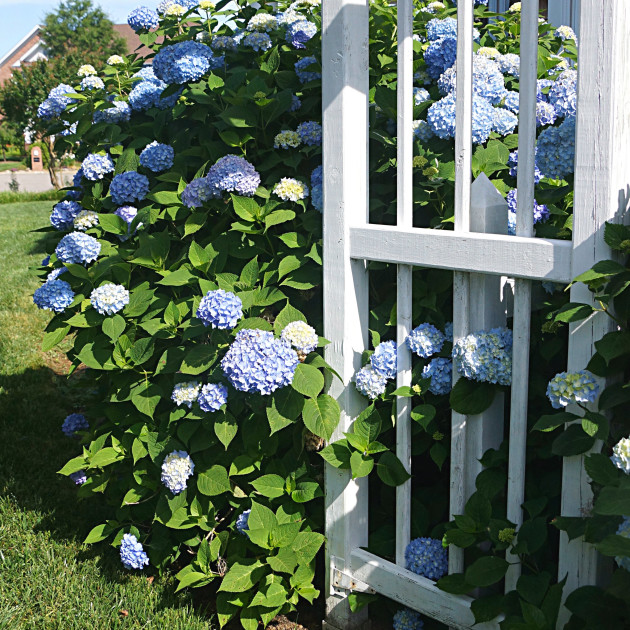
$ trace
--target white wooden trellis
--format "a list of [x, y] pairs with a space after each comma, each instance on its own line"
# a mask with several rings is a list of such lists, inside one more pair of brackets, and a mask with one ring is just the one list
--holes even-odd
[[[455, 230], [451, 232], [412, 228], [412, 0], [398, 1], [398, 219], [396, 227], [368, 224], [368, 2], [364, 0], [323, 0], [324, 236], [324, 295], [327, 359], [343, 378], [331, 386], [343, 412], [333, 441], [348, 431], [364, 404], [351, 382], [368, 342], [368, 260], [397, 264], [398, 298], [397, 342], [401, 343], [411, 328], [411, 268], [417, 266], [447, 269], [454, 271], [454, 335], [456, 339], [497, 320], [497, 276], [514, 277], [514, 366], [509, 435], [508, 519], [520, 525], [524, 490], [531, 280], [566, 282], [610, 254], [602, 238], [604, 222], [625, 212], [630, 196], [630, 30], [630, 4], [625, 0], [582, 0], [573, 241], [532, 238], [538, 0], [523, 0], [522, 21], [517, 236], [498, 234], [496, 212], [505, 206], [488, 192], [486, 180], [471, 186], [472, 2], [459, 2], [458, 24]], [[342, 630], [365, 627], [366, 612], [351, 614], [346, 596], [353, 590], [376, 592], [456, 628], [467, 629], [474, 625], [470, 598], [443, 593], [431, 582], [404, 569], [404, 550], [410, 539], [410, 481], [396, 489], [396, 563], [389, 562], [364, 550], [368, 540], [368, 479], [352, 480], [349, 472], [326, 466], [327, 585], [326, 627]], [[478, 457], [497, 434], [486, 430], [502, 422], [499, 411], [492, 409], [472, 419], [452, 413], [450, 515], [461, 513], [474, 485]], [[561, 537], [559, 579], [568, 578], [565, 594], [581, 585], [595, 583], [599, 570], [598, 555], [580, 539], [571, 542]], [[572, 516], [587, 512], [592, 497], [581, 455], [563, 460], [562, 515]], [[598, 315], [570, 328], [569, 371], [584, 368], [594, 349], [594, 342], [611, 328], [606, 316]], [[397, 403], [397, 455], [410, 470], [410, 418], [406, 399]], [[401, 345], [397, 385], [410, 384], [410, 356]], [[463, 550], [450, 546], [449, 571], [463, 571]], [[514, 563], [506, 577], [506, 590], [512, 590], [521, 571], [516, 558], [507, 558]], [[570, 293], [573, 301], [590, 301], [590, 294], [577, 284]], [[498, 620], [474, 626], [480, 630], [498, 629]], [[558, 627], [562, 628], [568, 612], [563, 607]]]

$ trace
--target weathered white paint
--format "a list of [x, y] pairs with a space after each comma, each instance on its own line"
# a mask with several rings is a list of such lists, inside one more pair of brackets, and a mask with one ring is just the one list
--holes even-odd
[[539, 238], [533, 239], [503, 235], [468, 233], [464, 234], [448, 231], [419, 228], [407, 230], [393, 226], [370, 225], [366, 227], [350, 227], [350, 255], [354, 258], [380, 261], [398, 264], [406, 263], [419, 266], [488, 274], [547, 280], [568, 283], [571, 279], [571, 242]]
[[[324, 201], [324, 333], [331, 342], [326, 348], [326, 359], [342, 377], [343, 382], [333, 381], [329, 392], [338, 399], [342, 410], [341, 421], [332, 439], [338, 440], [348, 431], [364, 403], [351, 381], [355, 371], [361, 367], [361, 354], [367, 346], [368, 327], [368, 278], [364, 261], [352, 261], [349, 255], [348, 224], [367, 224], [368, 217], [367, 168], [368, 48], [368, 5], [366, 0], [327, 0], [323, 5], [323, 137]], [[344, 630], [362, 628], [367, 621], [366, 610], [355, 615], [350, 612], [346, 591], [335, 588], [331, 578], [334, 568], [331, 556], [348, 563], [351, 549], [367, 544], [368, 508], [367, 478], [353, 481], [349, 472], [326, 465], [326, 506], [327, 556], [326, 611], [328, 623]]]
[[[579, 68], [579, 100], [576, 142], [574, 225], [573, 231], [574, 253], [574, 276], [586, 270], [599, 260], [610, 258], [610, 252], [603, 240], [604, 224], [608, 219], [622, 220], [628, 209], [630, 194], [630, 111], [627, 106], [630, 101], [630, 36], [630, 4], [625, 0], [581, 0], [581, 30]], [[562, 535], [560, 543], [559, 579], [567, 578], [566, 594], [582, 585], [596, 583], [601, 559], [590, 545], [579, 539], [570, 542]], [[591, 508], [592, 495], [583, 463], [583, 456], [564, 458], [562, 514], [566, 516], [580, 516]], [[603, 314], [571, 326], [568, 368], [572, 371], [584, 369], [594, 350], [594, 342], [612, 329], [612, 320]], [[590, 303], [592, 295], [584, 286], [577, 284], [571, 288], [571, 301]], [[563, 608], [558, 627], [568, 618], [567, 610]]]

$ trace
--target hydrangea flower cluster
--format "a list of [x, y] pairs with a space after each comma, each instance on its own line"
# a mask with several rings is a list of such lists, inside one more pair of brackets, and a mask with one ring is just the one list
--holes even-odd
[[[507, 194], [508, 210], [508, 234], [512, 235], [516, 235], [516, 222], [517, 200], [517, 189], [513, 189]], [[550, 215], [548, 207], [543, 204], [538, 204], [534, 198], [533, 215], [534, 224], [547, 221]]]
[[395, 341], [386, 341], [379, 344], [370, 358], [370, 364], [375, 371], [387, 379], [392, 379], [396, 377], [397, 373], [397, 347]]
[[89, 424], [84, 415], [76, 413], [72, 413], [65, 418], [61, 426], [62, 431], [66, 437], [74, 437], [78, 431], [87, 431], [89, 428]]
[[[114, 214], [122, 218], [128, 225], [127, 231], [127, 235], [119, 235], [120, 240], [125, 241], [129, 238], [131, 226], [131, 224], [137, 215], [138, 211], [136, 207], [130, 206], [122, 206], [117, 209]], [[139, 224], [138, 227], [142, 227], [142, 224]]]
[[208, 71], [223, 66], [224, 58], [215, 56], [210, 47], [199, 42], [187, 40], [163, 47], [154, 58], [153, 67], [156, 77], [168, 84], [174, 83], [179, 84], [197, 80], [204, 76]]
[[206, 178], [211, 190], [215, 192], [215, 196], [220, 196], [221, 191], [228, 192], [233, 192], [245, 196], [253, 196], [260, 184], [260, 176], [252, 164], [243, 158], [235, 155], [230, 154], [221, 158], [210, 168]]
[[275, 194], [284, 201], [289, 201], [296, 202], [309, 196], [309, 190], [307, 186], [297, 179], [283, 177], [273, 190], [274, 195]]
[[456, 36], [446, 36], [442, 38], [431, 42], [424, 53], [424, 59], [426, 66], [428, 76], [433, 79], [438, 79], [442, 73], [452, 66], [456, 62], [457, 46], [457, 41]]
[[518, 114], [520, 107], [520, 97], [518, 92], [508, 91], [503, 101], [503, 107], [504, 107], [513, 113]]
[[414, 105], [417, 106], [421, 105], [424, 101], [430, 100], [430, 95], [428, 91], [424, 88], [420, 88], [414, 87], [413, 89]]
[[56, 313], [62, 313], [74, 300], [75, 294], [67, 282], [54, 278], [50, 278], [40, 287], [33, 293], [33, 301], [38, 308], [52, 311]]
[[544, 176], [555, 179], [564, 179], [574, 171], [575, 149], [575, 124], [576, 120], [574, 116], [570, 116], [558, 127], [548, 127], [542, 131], [538, 138], [537, 145], [538, 152], [537, 157], [539, 167]]
[[103, 80], [96, 76], [88, 76], [81, 80], [80, 87], [82, 91], [90, 90], [103, 89], [106, 87]]
[[558, 117], [571, 116], [575, 116], [577, 109], [577, 70], [569, 69], [562, 72], [553, 84], [549, 89], [548, 100], [554, 107]]
[[536, 109], [536, 123], [538, 127], [543, 126], [551, 125], [555, 122], [556, 118], [556, 112], [554, 107], [550, 103], [544, 102], [537, 102]]
[[85, 64], [81, 66], [80, 66], [77, 72], [77, 76], [80, 77], [84, 77], [92, 75], [96, 75], [97, 73], [96, 69], [90, 64]]
[[150, 30], [159, 27], [159, 14], [146, 6], [140, 6], [132, 11], [128, 16], [127, 21], [130, 27], [136, 32], [143, 30]]
[[577, 45], [577, 37], [573, 29], [569, 26], [565, 25], [560, 25], [554, 32], [554, 36], [558, 37], [564, 41], [568, 40], [566, 39], [573, 40]]
[[246, 28], [250, 31], [256, 31], [269, 33], [278, 28], [278, 21], [276, 17], [270, 14], [264, 13], [256, 13], [249, 21]]
[[112, 55], [106, 60], [107, 65], [114, 66], [119, 65], [123, 65], [125, 64], [125, 60], [122, 56], [115, 54], [116, 55]]
[[111, 101], [111, 106], [104, 109], [97, 110], [93, 117], [94, 123], [104, 122], [108, 124], [117, 124], [129, 121], [131, 117], [131, 107], [126, 101]]
[[[515, 150], [510, 153], [508, 160], [508, 164], [510, 167], [509, 174], [513, 177], [517, 177], [518, 155], [518, 150]], [[534, 180], [535, 184], [539, 183], [543, 176], [538, 166], [537, 155], [537, 148], [536, 150]]]
[[129, 302], [130, 296], [129, 292], [124, 286], [110, 283], [100, 286], [92, 291], [90, 298], [91, 304], [96, 311], [102, 315], [112, 315], [123, 309]]
[[520, 70], [520, 56], [516, 54], [511, 53], [507, 53], [500, 56], [497, 60], [498, 66], [502, 73], [507, 74], [514, 76], [518, 78]]
[[280, 148], [285, 149], [298, 147], [301, 143], [301, 139], [299, 134], [295, 131], [289, 130], [283, 130], [275, 136], [274, 141], [274, 148]]
[[405, 560], [407, 569], [417, 574], [432, 580], [437, 581], [448, 572], [448, 554], [446, 549], [442, 545], [442, 541], [437, 539], [427, 538], [417, 538], [410, 542], [405, 551]]
[[254, 32], [249, 33], [243, 38], [242, 42], [243, 46], [249, 47], [255, 51], [259, 52], [267, 50], [272, 47], [272, 42], [270, 37], [267, 33], [254, 31]]
[[[498, 105], [506, 96], [508, 92], [505, 87], [504, 77], [499, 68], [498, 64], [487, 56], [477, 54], [473, 58], [473, 93], [489, 101], [494, 105]], [[443, 95], [456, 95], [456, 69], [453, 65], [445, 71], [440, 77], [438, 81], [438, 88]]]
[[423, 369], [422, 374], [422, 378], [432, 380], [428, 390], [435, 395], [444, 395], [449, 393], [452, 388], [452, 374], [453, 366], [451, 360], [443, 357], [436, 357], [429, 362]]
[[318, 60], [314, 57], [311, 56], [302, 58], [295, 63], [294, 66], [297, 76], [302, 84], [321, 79], [321, 73], [312, 69], [318, 66]]
[[197, 400], [201, 409], [206, 412], [211, 412], [218, 411], [223, 405], [227, 403], [228, 393], [227, 387], [225, 385], [218, 383], [211, 383], [203, 386], [198, 396]]
[[430, 41], [435, 41], [445, 37], [457, 37], [457, 20], [453, 18], [438, 19], [434, 18], [429, 21], [426, 25], [427, 37]]
[[174, 149], [169, 145], [154, 141], [146, 146], [140, 154], [140, 164], [144, 167], [154, 172], [161, 172], [169, 169], [173, 166], [174, 158]]
[[249, 392], [257, 392], [263, 395], [271, 394], [277, 389], [289, 385], [292, 381], [298, 362], [298, 356], [288, 343], [280, 339], [275, 339], [271, 332], [259, 330], [243, 329], [237, 333], [236, 337], [222, 361], [221, 365], [225, 375], [233, 386], [240, 391]]
[[289, 111], [292, 112], [298, 111], [301, 107], [302, 103], [300, 99], [297, 95], [293, 94], [292, 97], [292, 102]]
[[506, 109], [494, 108], [493, 113], [492, 126], [492, 130], [503, 136], [513, 133], [518, 123], [518, 117], [510, 111]]
[[471, 380], [486, 382], [502, 385], [510, 385], [512, 369], [512, 346], [513, 340], [512, 331], [505, 328], [495, 328], [487, 332], [474, 333], [456, 341], [453, 347], [453, 363], [458, 373]]
[[238, 43], [233, 37], [224, 35], [220, 35], [215, 37], [211, 41], [211, 48], [215, 50], [223, 51], [225, 50], [234, 51], [238, 49]]
[[243, 315], [241, 299], [232, 292], [227, 292], [221, 289], [209, 291], [201, 300], [195, 316], [201, 320], [206, 327], [210, 326], [217, 329], [231, 329], [235, 327]]
[[283, 330], [280, 338], [297, 350], [299, 354], [306, 355], [315, 350], [319, 341], [318, 336], [314, 328], [310, 326], [304, 321], [297, 320], [289, 323]]
[[285, 38], [287, 42], [297, 49], [305, 49], [305, 43], [314, 37], [317, 32], [317, 28], [316, 25], [308, 20], [300, 19], [287, 26]]
[[433, 325], [429, 323], [423, 323], [411, 331], [406, 340], [406, 343], [410, 350], [422, 358], [428, 358], [435, 354], [440, 352], [445, 340], [444, 334]]
[[46, 282], [49, 282], [58, 279], [60, 275], [67, 272], [68, 271], [66, 267], [59, 267], [61, 268], [54, 269], [49, 273], [47, 277]]
[[311, 174], [311, 201], [315, 209], [322, 213], [323, 209], [323, 167], [320, 165], [313, 170]]
[[613, 448], [611, 459], [615, 466], [627, 474], [630, 474], [630, 438], [622, 438]]
[[81, 167], [83, 172], [83, 176], [90, 181], [97, 181], [103, 179], [105, 175], [114, 172], [115, 168], [114, 162], [109, 155], [103, 155], [90, 153], [83, 161]]
[[317, 122], [311, 121], [299, 123], [296, 131], [302, 142], [308, 146], [321, 146], [322, 142], [322, 127]]
[[248, 509], [240, 514], [237, 518], [235, 525], [238, 532], [243, 535], [247, 535], [246, 533], [249, 529], [248, 524], [248, 520], [251, 513], [251, 509]]
[[175, 495], [179, 494], [186, 489], [188, 478], [192, 476], [195, 466], [190, 456], [185, 451], [175, 450], [166, 457], [162, 465], [161, 482]]
[[162, 99], [162, 92], [169, 86], [164, 82], [157, 78], [154, 73], [152, 68], [144, 68], [135, 75], [139, 81], [131, 91], [129, 95], [129, 103], [132, 109], [138, 111], [145, 111], [153, 107], [157, 107], [160, 109], [167, 109], [172, 107], [177, 101], [181, 93], [181, 90]]
[[553, 408], [557, 409], [561, 409], [571, 404], [581, 403], [583, 404], [595, 402], [599, 394], [599, 386], [591, 373], [585, 370], [575, 372], [563, 372], [558, 374], [549, 382], [546, 394], [550, 401]]
[[420, 613], [419, 613], [408, 608], [402, 608], [395, 613], [393, 617], [393, 630], [421, 630], [424, 626]]
[[190, 381], [188, 382], [183, 382], [175, 385], [171, 396], [171, 400], [176, 403], [177, 406], [186, 405], [189, 409], [192, 408], [192, 404], [197, 400], [201, 387], [200, 383], [196, 381]]
[[357, 390], [362, 394], [373, 400], [384, 393], [387, 385], [387, 378], [378, 372], [370, 365], [365, 365], [355, 376], [355, 385]]
[[149, 192], [149, 181], [146, 176], [134, 171], [129, 171], [116, 175], [113, 179], [110, 185], [110, 194], [115, 204], [120, 206], [125, 204], [143, 200]]
[[184, 205], [190, 208], [195, 208], [203, 206], [205, 202], [217, 196], [211, 187], [208, 181], [205, 177], [201, 177], [194, 180], [188, 184], [182, 193], [181, 198]]
[[98, 214], [91, 210], [81, 210], [75, 218], [73, 223], [75, 230], [81, 231], [85, 231], [98, 225], [99, 221]]
[[[427, 114], [427, 121], [433, 134], [443, 139], [455, 137], [456, 102], [453, 96], [449, 95], [431, 105]], [[495, 108], [484, 98], [473, 96], [473, 143], [478, 144], [486, 142], [492, 131], [495, 118]]]
[[120, 548], [120, 556], [123, 567], [129, 570], [133, 569], [142, 570], [144, 567], [149, 565], [149, 559], [146, 553], [145, 553], [142, 545], [133, 534], [128, 533], [123, 536]]
[[[626, 516], [625, 515], [624, 519], [617, 529], [616, 534], [625, 538], [630, 538], [630, 517]], [[630, 572], [630, 557], [626, 556], [616, 556], [615, 560], [618, 566]]]
[[59, 260], [66, 263], [85, 264], [95, 261], [100, 253], [101, 245], [94, 237], [75, 231], [63, 237], [57, 246], [55, 252]]
[[75, 93], [75, 89], [67, 84], [61, 84], [51, 90], [47, 98], [39, 105], [37, 114], [40, 119], [47, 120], [60, 116], [67, 106], [76, 100], [67, 95]]
[[77, 485], [80, 485], [84, 484], [87, 480], [87, 475], [85, 470], [80, 470], [69, 475], [70, 479]]
[[73, 225], [74, 219], [83, 209], [81, 205], [75, 201], [64, 200], [55, 205], [50, 217], [50, 224], [58, 230], [63, 230], [70, 229]]

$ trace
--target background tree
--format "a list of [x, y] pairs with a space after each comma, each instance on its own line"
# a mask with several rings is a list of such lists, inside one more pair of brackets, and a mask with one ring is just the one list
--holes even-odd
[[93, 4], [92, 0], [62, 0], [56, 10], [45, 16], [42, 37], [46, 45], [48, 59], [21, 66], [0, 90], [0, 113], [14, 126], [47, 144], [50, 155], [48, 169], [53, 186], [59, 189], [58, 164], [54, 149], [54, 137], [47, 133], [48, 124], [44, 124], [37, 116], [37, 108], [52, 88], [61, 83], [74, 83], [78, 67], [89, 62], [97, 68], [103, 66], [107, 57], [112, 54], [123, 54], [127, 51], [125, 41], [114, 31], [112, 23], [101, 9]]
[[2, 159], [5, 163], [7, 160], [7, 153], [12, 147], [23, 148], [24, 140], [16, 126], [12, 124], [7, 120], [0, 120], [0, 152], [2, 155]]

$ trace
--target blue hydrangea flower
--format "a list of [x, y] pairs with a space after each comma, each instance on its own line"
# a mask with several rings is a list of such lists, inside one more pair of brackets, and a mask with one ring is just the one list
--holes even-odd
[[76, 413], [72, 413], [65, 418], [61, 426], [62, 431], [66, 437], [74, 437], [78, 431], [89, 431], [89, 424], [84, 415]]
[[515, 114], [519, 114], [520, 101], [520, 97], [518, 92], [510, 91], [504, 96], [503, 106], [508, 110]]
[[301, 107], [302, 103], [300, 99], [297, 95], [293, 94], [292, 97], [292, 102], [290, 108], [289, 106], [289, 111], [292, 112], [298, 111]]
[[68, 125], [67, 121], [63, 121], [66, 126], [60, 133], [60, 135], [65, 137], [67, 136], [76, 134], [78, 126], [78, 122], [75, 122], [68, 126]]
[[354, 378], [356, 389], [362, 394], [373, 400], [384, 393], [387, 385], [387, 378], [381, 374], [375, 371], [371, 365], [367, 365], [357, 372]]
[[169, 145], [154, 141], [146, 146], [140, 154], [140, 164], [144, 167], [154, 172], [161, 172], [169, 169], [173, 166], [174, 158], [174, 149]]
[[114, 172], [115, 168], [114, 162], [109, 155], [101, 155], [90, 153], [83, 161], [81, 167], [84, 177], [90, 181], [97, 181], [103, 179], [105, 175]]
[[[427, 121], [432, 132], [437, 136], [444, 139], [455, 137], [456, 102], [453, 96], [449, 95], [431, 105], [427, 114]], [[495, 108], [484, 98], [473, 96], [473, 143], [478, 144], [484, 143], [488, 139], [493, 127]]]
[[146, 176], [134, 171], [128, 171], [115, 176], [110, 185], [110, 194], [115, 204], [120, 206], [137, 201], [143, 200], [149, 192], [149, 181]]
[[408, 545], [405, 551], [405, 560], [407, 569], [419, 575], [435, 581], [439, 580], [442, 577], [448, 572], [448, 552], [442, 545], [442, 541], [437, 539], [427, 538], [418, 538], [411, 541]]
[[[499, 68], [498, 64], [490, 58], [478, 55], [473, 56], [473, 88], [474, 94], [483, 98], [495, 105], [497, 105], [505, 98], [508, 93], [505, 87], [504, 77]], [[438, 88], [443, 95], [456, 95], [456, 67], [452, 66], [445, 71], [440, 77], [438, 81]]]
[[46, 282], [50, 282], [59, 278], [59, 276], [68, 271], [66, 267], [59, 267], [61, 268], [54, 269], [50, 272], [46, 278]]
[[287, 42], [297, 49], [304, 49], [306, 43], [316, 35], [317, 31], [316, 25], [308, 20], [302, 19], [289, 24], [286, 30], [285, 38]]
[[414, 138], [415, 138], [422, 142], [426, 142], [432, 138], [434, 134], [430, 125], [424, 120], [414, 120], [412, 124]]
[[321, 73], [313, 69], [318, 66], [318, 62], [316, 58], [310, 55], [309, 57], [305, 57], [297, 61], [294, 65], [295, 71], [301, 83], [305, 83], [316, 80], [321, 79]]
[[440, 357], [436, 357], [429, 362], [424, 368], [422, 372], [422, 378], [427, 379], [431, 379], [431, 384], [429, 387], [429, 391], [436, 395], [444, 395], [450, 393], [452, 386], [452, 361], [446, 358]]
[[299, 354], [304, 355], [308, 354], [316, 349], [319, 341], [318, 336], [314, 328], [308, 325], [306, 322], [297, 320], [289, 323], [283, 330], [281, 334], [281, 338], [290, 345], [297, 350]]
[[559, 38], [564, 41], [568, 39], [574, 40], [577, 45], [577, 37], [573, 29], [569, 26], [565, 25], [560, 25], [554, 32], [554, 36]]
[[569, 69], [560, 74], [549, 90], [548, 97], [549, 102], [554, 106], [556, 113], [558, 117], [575, 116], [577, 109], [577, 70]]
[[130, 27], [136, 32], [143, 30], [150, 30], [159, 26], [159, 17], [157, 13], [146, 6], [140, 6], [132, 11], [128, 16], [127, 21]]
[[60, 116], [69, 104], [74, 103], [76, 100], [67, 95], [76, 93], [74, 88], [66, 84], [60, 84], [51, 90], [48, 96], [38, 108], [38, 117], [47, 120]]
[[554, 179], [564, 179], [574, 171], [575, 149], [575, 124], [576, 120], [574, 115], [566, 118], [559, 127], [546, 127], [538, 137], [537, 146], [538, 155], [537, 159], [540, 170], [544, 176]]
[[536, 109], [536, 123], [538, 127], [543, 126], [551, 125], [555, 122], [556, 118], [556, 112], [554, 107], [550, 103], [542, 102], [537, 102]]
[[408, 608], [402, 608], [395, 613], [393, 617], [393, 630], [422, 630], [424, 626], [421, 615], [419, 613]]
[[[518, 155], [518, 150], [515, 150], [510, 153], [508, 160], [508, 164], [510, 167], [509, 174], [513, 177], [517, 177]], [[537, 155], [537, 148], [536, 150], [534, 181], [536, 184], [540, 182], [543, 176], [538, 166]]]
[[236, 337], [222, 361], [221, 365], [225, 375], [233, 386], [240, 391], [249, 392], [257, 392], [264, 395], [270, 394], [277, 389], [291, 384], [298, 362], [298, 355], [286, 342], [280, 339], [275, 339], [271, 332], [259, 330], [243, 329], [237, 333]]
[[436, 41], [444, 37], [457, 37], [457, 20], [452, 18], [439, 19], [435, 18], [429, 21], [426, 25], [427, 38], [431, 41]]
[[107, 283], [93, 290], [90, 296], [90, 300], [91, 304], [96, 311], [102, 315], [111, 315], [116, 313], [123, 309], [129, 302], [130, 297], [129, 292], [124, 286], [111, 283]]
[[125, 534], [123, 537], [120, 548], [120, 556], [123, 567], [129, 570], [134, 569], [141, 570], [150, 563], [147, 555], [144, 551], [142, 545], [133, 534]]
[[106, 87], [103, 80], [98, 77], [94, 76], [87, 76], [81, 80], [80, 87], [82, 91], [90, 90], [103, 89]]
[[[624, 519], [617, 529], [616, 534], [625, 538], [630, 538], [630, 517], [624, 515]], [[630, 557], [626, 556], [616, 556], [615, 561], [619, 567], [623, 568], [627, 571], [630, 571]]]
[[238, 42], [231, 36], [220, 35], [213, 38], [210, 45], [212, 49], [222, 51], [226, 50], [231, 51], [237, 50], [238, 46]]
[[630, 474], [630, 438], [622, 438], [613, 448], [611, 459], [615, 466], [621, 470], [626, 474]]
[[444, 334], [433, 325], [429, 323], [423, 323], [411, 331], [406, 340], [406, 343], [410, 350], [422, 358], [427, 358], [441, 351], [445, 340]]
[[550, 79], [537, 79], [537, 102], [548, 102], [548, 93], [543, 91], [547, 89], [554, 85], [555, 81]]
[[425, 88], [421, 88], [413, 87], [414, 106], [418, 106], [431, 98], [429, 92]]
[[320, 165], [313, 170], [311, 174], [311, 201], [316, 210], [323, 212], [323, 167]]
[[84, 484], [87, 480], [87, 475], [85, 470], [80, 470], [69, 475], [70, 479], [77, 485], [80, 485]]
[[575, 372], [565, 372], [559, 373], [549, 382], [546, 394], [550, 401], [553, 408], [558, 409], [562, 409], [570, 404], [583, 403], [594, 403], [599, 394], [599, 386], [594, 377], [591, 373], [585, 370]]
[[383, 376], [387, 379], [392, 379], [396, 377], [397, 373], [397, 347], [395, 341], [386, 341], [379, 344], [370, 358], [370, 362], [373, 369], [379, 374]]
[[110, 124], [117, 124], [129, 121], [131, 116], [131, 107], [126, 101], [112, 101], [111, 106], [105, 109], [101, 109], [95, 112], [93, 118], [94, 123], [104, 122]]
[[251, 513], [251, 509], [248, 509], [240, 514], [237, 519], [235, 525], [238, 532], [243, 535], [247, 535], [246, 533], [249, 529], [248, 524], [248, 520]]
[[497, 60], [498, 66], [502, 73], [507, 74], [514, 76], [518, 78], [520, 70], [520, 57], [518, 54], [508, 53], [500, 56]]
[[38, 308], [52, 311], [56, 313], [60, 313], [73, 303], [75, 295], [68, 283], [62, 280], [52, 278], [46, 282], [33, 293], [33, 301]]
[[94, 237], [75, 231], [63, 237], [57, 246], [55, 250], [57, 257], [61, 262], [79, 264], [86, 264], [95, 261], [100, 253], [101, 245]]
[[171, 398], [173, 402], [175, 402], [177, 406], [186, 405], [189, 409], [192, 408], [192, 404], [197, 400], [201, 387], [200, 383], [196, 381], [177, 383], [174, 387]]
[[[508, 210], [508, 234], [515, 235], [516, 231], [516, 221], [517, 199], [517, 189], [513, 189], [507, 194]], [[543, 204], [538, 204], [534, 198], [533, 214], [534, 218], [534, 224], [547, 221], [550, 215], [548, 207]]]
[[162, 93], [168, 86], [167, 84], [156, 77], [152, 68], [144, 68], [134, 75], [138, 80], [138, 82], [129, 94], [129, 103], [134, 110], [139, 111], [145, 111], [152, 107], [157, 107], [160, 109], [167, 109], [174, 106], [183, 90], [179, 90], [175, 93], [162, 99]]
[[202, 321], [205, 326], [210, 326], [217, 329], [231, 329], [235, 327], [243, 315], [241, 299], [232, 292], [227, 292], [221, 288], [217, 290], [210, 291], [202, 298], [196, 313], [196, 317]]
[[[119, 240], [126, 241], [129, 237], [131, 228], [131, 224], [137, 215], [138, 211], [136, 207], [130, 206], [122, 206], [117, 209], [114, 214], [120, 217], [128, 224], [127, 235], [119, 235]], [[143, 225], [140, 223], [137, 227], [141, 227]]]
[[438, 79], [440, 75], [454, 64], [456, 60], [457, 48], [457, 42], [456, 37], [448, 36], [432, 42], [424, 52], [424, 59], [429, 77], [433, 79]]
[[321, 125], [313, 121], [307, 121], [299, 124], [296, 130], [302, 142], [308, 146], [320, 146], [322, 143], [322, 129]]
[[448, 322], [445, 324], [444, 331], [446, 341], [453, 343], [453, 322]]
[[512, 369], [512, 346], [513, 340], [512, 331], [505, 328], [495, 328], [487, 332], [478, 332], [459, 339], [454, 343], [452, 353], [454, 366], [458, 373], [471, 380], [493, 383], [501, 385], [510, 385]]
[[503, 136], [505, 136], [513, 132], [518, 123], [518, 117], [510, 111], [506, 109], [494, 108], [492, 124], [492, 130]]
[[65, 200], [58, 203], [54, 207], [50, 217], [50, 224], [58, 230], [72, 229], [74, 218], [81, 212], [82, 208], [77, 202]]
[[264, 51], [270, 49], [272, 46], [272, 42], [270, 37], [267, 33], [255, 32], [250, 32], [242, 39], [242, 44], [247, 47], [251, 48], [255, 51]]
[[179, 84], [197, 80], [204, 76], [208, 71], [223, 66], [224, 58], [215, 56], [210, 47], [199, 42], [188, 40], [163, 47], [154, 58], [153, 67], [155, 75], [161, 80], [168, 84], [174, 83]]
[[210, 186], [210, 189], [220, 193], [220, 191], [233, 192], [245, 196], [253, 196], [260, 184], [260, 176], [252, 164], [243, 158], [235, 155], [230, 154], [221, 158], [210, 168], [206, 178]]
[[182, 193], [181, 198], [184, 205], [190, 208], [202, 207], [208, 199], [219, 197], [220, 193], [212, 188], [207, 178], [205, 177], [201, 177], [194, 180], [188, 184]]
[[223, 405], [227, 403], [228, 395], [228, 390], [225, 385], [218, 383], [211, 383], [203, 386], [198, 396], [197, 400], [201, 409], [206, 412], [211, 412], [218, 411]]
[[162, 465], [161, 482], [175, 495], [179, 494], [186, 489], [188, 478], [192, 476], [195, 466], [190, 456], [185, 451], [175, 450], [166, 456]]

